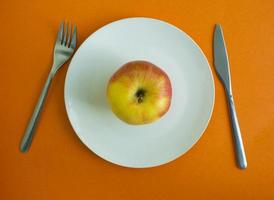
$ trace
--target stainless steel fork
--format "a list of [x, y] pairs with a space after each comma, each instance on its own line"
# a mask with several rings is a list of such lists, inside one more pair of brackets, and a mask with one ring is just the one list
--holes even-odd
[[30, 147], [32, 141], [36, 126], [37, 125], [40, 114], [42, 108], [50, 86], [53, 78], [58, 70], [65, 62], [69, 60], [76, 48], [77, 33], [77, 29], [75, 25], [72, 31], [72, 25], [68, 23], [67, 24], [67, 25], [62, 22], [59, 29], [58, 34], [55, 45], [54, 50], [53, 64], [50, 72], [47, 79], [41, 94], [35, 108], [31, 118], [26, 129], [20, 145], [20, 148], [21, 152], [26, 152]]

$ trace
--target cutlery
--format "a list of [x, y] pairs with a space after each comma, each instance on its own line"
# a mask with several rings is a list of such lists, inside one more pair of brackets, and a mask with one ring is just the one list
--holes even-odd
[[247, 168], [247, 162], [246, 158], [239, 125], [236, 113], [232, 91], [230, 73], [229, 63], [228, 58], [225, 42], [222, 30], [221, 25], [217, 24], [216, 26], [215, 24], [214, 37], [213, 45], [214, 47], [214, 63], [216, 71], [225, 89], [226, 94], [229, 107], [230, 119], [232, 127], [233, 139], [234, 140], [236, 157], [239, 168], [243, 169]]
[[67, 26], [63, 21], [60, 26], [55, 44], [54, 50], [53, 63], [49, 74], [39, 98], [31, 118], [26, 129], [21, 142], [20, 147], [21, 152], [25, 152], [29, 150], [37, 124], [39, 119], [40, 113], [42, 108], [50, 86], [53, 78], [58, 70], [62, 67], [66, 60], [67, 62], [74, 52], [76, 48], [77, 33], [77, 29], [75, 25], [72, 31], [72, 25], [68, 23], [67, 22]]

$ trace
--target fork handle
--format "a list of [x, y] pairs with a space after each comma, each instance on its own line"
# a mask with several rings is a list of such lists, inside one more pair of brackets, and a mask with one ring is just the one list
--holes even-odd
[[48, 92], [50, 86], [54, 75], [52, 72], [50, 72], [46, 81], [43, 89], [41, 93], [38, 101], [36, 105], [31, 118], [26, 129], [20, 145], [20, 148], [21, 152], [27, 152], [30, 147], [35, 130], [37, 124], [39, 119], [40, 113], [44, 104], [44, 102]]
[[231, 121], [233, 137], [236, 153], [236, 154], [237, 161], [239, 168], [243, 169], [247, 168], [247, 162], [244, 147], [242, 140], [240, 128], [237, 117], [234, 101], [232, 94], [229, 94], [228, 92], [227, 96], [229, 108], [230, 117]]

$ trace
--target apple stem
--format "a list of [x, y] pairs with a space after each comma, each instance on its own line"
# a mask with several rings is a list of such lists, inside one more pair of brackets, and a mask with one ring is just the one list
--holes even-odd
[[141, 89], [139, 89], [136, 93], [135, 95], [137, 98], [138, 103], [142, 103], [145, 95], [145, 90]]
[[138, 103], [141, 103], [143, 101], [143, 97], [138, 97]]

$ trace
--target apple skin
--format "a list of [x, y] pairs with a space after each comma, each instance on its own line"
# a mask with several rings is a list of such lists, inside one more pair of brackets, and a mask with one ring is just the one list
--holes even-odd
[[138, 125], [151, 123], [157, 120], [165, 114], [169, 109], [172, 97], [172, 88], [170, 80], [166, 73], [161, 69], [152, 63], [145, 61], [132, 61], [125, 64], [116, 71], [109, 80], [107, 88], [107, 98], [113, 112], [118, 118], [127, 123], [133, 125]]

